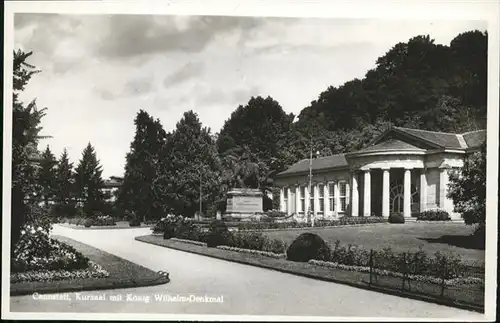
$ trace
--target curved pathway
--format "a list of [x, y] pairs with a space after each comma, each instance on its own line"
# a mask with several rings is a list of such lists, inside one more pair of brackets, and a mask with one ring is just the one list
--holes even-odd
[[[351, 287], [239, 264], [174, 250], [135, 241], [133, 237], [150, 233], [148, 228], [113, 230], [76, 230], [56, 225], [53, 234], [63, 235], [98, 248], [156, 271], [167, 270], [170, 274], [171, 282], [165, 285], [108, 291], [85, 292], [80, 294], [70, 293], [71, 301], [37, 300], [30, 296], [11, 297], [10, 310], [14, 312], [67, 312], [90, 313], [211, 314], [228, 315], [281, 315], [304, 316], [338, 316], [413, 318], [442, 318], [468, 320], [482, 319], [483, 315], [449, 307], [374, 292]], [[205, 299], [204, 297], [223, 297], [223, 303], [174, 301], [176, 295], [188, 298], [192, 295]], [[87, 295], [97, 296], [105, 294], [106, 301], [83, 300], [82, 296]], [[110, 295], [121, 295], [122, 301], [110, 301]], [[163, 301], [155, 300], [155, 297], [164, 296]]]

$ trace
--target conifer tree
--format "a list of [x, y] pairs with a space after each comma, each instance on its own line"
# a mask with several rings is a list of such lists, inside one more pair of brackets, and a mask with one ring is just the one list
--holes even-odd
[[58, 216], [72, 216], [74, 213], [74, 198], [75, 190], [73, 168], [73, 163], [69, 162], [68, 154], [65, 148], [58, 162], [58, 167], [56, 173], [56, 188], [55, 193], [56, 211]]
[[101, 210], [105, 201], [104, 201], [102, 173], [102, 168], [98, 160], [94, 147], [89, 142], [82, 154], [82, 157], [75, 170], [75, 184], [78, 201], [82, 204], [84, 213], [88, 217], [94, 217], [97, 211]]
[[55, 157], [51, 151], [49, 146], [47, 144], [46, 150], [42, 154], [37, 174], [37, 181], [40, 188], [41, 197], [46, 207], [49, 205], [49, 201], [54, 201], [55, 194], [56, 190], [56, 183], [57, 161]]

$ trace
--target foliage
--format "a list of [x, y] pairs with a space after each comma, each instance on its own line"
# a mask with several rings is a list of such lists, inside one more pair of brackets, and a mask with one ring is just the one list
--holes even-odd
[[12, 133], [12, 159], [11, 230], [11, 246], [14, 246], [21, 237], [20, 232], [27, 219], [27, 213], [29, 212], [30, 204], [36, 196], [37, 190], [35, 179], [35, 172], [37, 167], [33, 160], [38, 158], [37, 146], [39, 139], [43, 138], [40, 134], [42, 127], [40, 126], [42, 118], [45, 116], [46, 108], [38, 110], [35, 99], [26, 105], [19, 100], [19, 94], [23, 91], [33, 75], [39, 72], [35, 67], [27, 63], [27, 59], [32, 55], [32, 52], [25, 52], [18, 50], [13, 53], [14, 58], [13, 63], [13, 107], [12, 122], [13, 126]]
[[94, 226], [94, 223], [92, 219], [90, 218], [86, 218], [88, 219], [84, 219], [83, 224], [84, 227], [88, 228], [92, 226], [93, 224]]
[[208, 247], [216, 247], [220, 245], [226, 245], [230, 241], [231, 235], [227, 227], [224, 222], [219, 220], [214, 220], [216, 221], [211, 222], [209, 228], [208, 234], [206, 236], [206, 242]]
[[14, 255], [11, 261], [11, 272], [24, 272], [32, 270], [50, 270], [67, 269], [67, 270], [88, 268], [88, 259], [72, 247], [49, 237], [48, 231], [40, 226], [36, 227], [31, 225], [25, 225], [21, 232], [21, 238], [14, 247]]
[[103, 207], [104, 197], [102, 189], [103, 185], [102, 174], [102, 168], [99, 161], [98, 161], [94, 147], [89, 143], [83, 151], [82, 156], [75, 170], [75, 186], [77, 189], [77, 194], [78, 199], [83, 205], [83, 211], [87, 217], [92, 217], [95, 211], [99, 211]]
[[129, 219], [129, 226], [132, 227], [137, 227], [141, 225], [141, 221], [140, 220], [137, 216], [133, 216], [133, 217]]
[[169, 137], [160, 154], [159, 171], [154, 186], [155, 194], [164, 201], [164, 214], [173, 214], [193, 217], [200, 207], [200, 187], [201, 189], [202, 213], [206, 213], [207, 207], [223, 200], [223, 191], [221, 179], [221, 164], [217, 152], [214, 139], [209, 129], [202, 126], [196, 113], [188, 110], [177, 124], [175, 130]]
[[135, 212], [140, 218], [160, 220], [162, 212], [161, 198], [154, 194], [153, 187], [158, 171], [160, 155], [161, 150], [167, 139], [167, 135], [158, 119], [154, 120], [146, 111], [140, 109], [134, 121], [136, 128], [136, 133], [126, 157], [125, 173], [123, 184], [119, 190], [118, 203], [123, 210], [127, 210]]
[[394, 224], [401, 224], [405, 223], [405, 219], [403, 215], [404, 214], [402, 214], [398, 212], [393, 212], [389, 215], [388, 220], [388, 222]]
[[436, 221], [446, 221], [451, 220], [449, 213], [445, 210], [435, 209], [437, 210], [428, 210], [421, 212], [417, 215], [417, 220]]
[[303, 233], [296, 238], [288, 248], [287, 252], [287, 260], [299, 262], [306, 262], [311, 259], [322, 260], [328, 260], [330, 256], [330, 249], [324, 240], [319, 236], [315, 234], [311, 233]]
[[42, 154], [38, 170], [36, 175], [36, 179], [37, 183], [40, 187], [41, 193], [40, 195], [46, 206], [49, 204], [49, 201], [53, 201], [55, 197], [57, 184], [57, 177], [56, 175], [58, 163], [55, 157], [51, 151], [48, 145], [47, 145], [46, 150]]
[[[265, 230], [297, 228], [307, 228], [313, 226], [309, 223], [305, 222], [298, 222], [294, 220], [283, 222], [257, 222], [235, 223], [239, 230]], [[342, 218], [328, 220], [324, 219], [319, 219], [315, 221], [315, 227], [339, 226], [348, 225], [358, 225], [376, 223], [387, 223], [387, 219], [380, 217], [370, 216], [372, 217], [340, 217]]]
[[485, 225], [486, 209], [486, 142], [484, 142], [480, 151], [472, 154], [465, 159], [464, 166], [458, 171], [449, 172], [448, 197], [452, 199], [454, 204], [454, 211], [460, 213], [464, 219], [466, 224], [476, 224]]
[[109, 277], [109, 273], [101, 266], [89, 260], [89, 264], [88, 268], [82, 269], [73, 269], [69, 270], [65, 269], [53, 270], [34, 270], [30, 271], [20, 272], [11, 273], [10, 280], [11, 283], [28, 282], [55, 281], [73, 279], [100, 278]]

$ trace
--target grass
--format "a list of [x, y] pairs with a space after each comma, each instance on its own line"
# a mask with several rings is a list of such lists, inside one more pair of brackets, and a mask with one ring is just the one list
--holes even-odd
[[72, 279], [47, 282], [24, 282], [11, 284], [10, 289], [11, 296], [31, 294], [35, 292], [42, 293], [60, 293], [64, 292], [94, 290], [125, 288], [157, 285], [169, 282], [168, 278], [160, 274], [149, 269], [90, 246], [62, 236], [54, 236], [54, 238], [72, 246], [92, 261], [102, 266], [105, 270], [109, 272], [109, 277], [103, 278]]
[[234, 262], [278, 271], [310, 278], [349, 285], [355, 287], [377, 291], [399, 296], [421, 300], [480, 312], [484, 312], [484, 292], [470, 287], [462, 288], [448, 288], [445, 292], [444, 297], [439, 297], [440, 286], [432, 284], [419, 282], [412, 282], [412, 290], [401, 291], [402, 280], [394, 277], [379, 277], [377, 284], [369, 285], [369, 273], [359, 272], [325, 267], [302, 262], [296, 262], [253, 254], [243, 253], [196, 245], [163, 239], [162, 235], [148, 235], [134, 238], [139, 241], [169, 248]]
[[474, 231], [474, 227], [459, 223], [406, 223], [404, 224], [377, 224], [368, 226], [348, 227], [342, 227], [295, 230], [284, 230], [280, 231], [264, 232], [268, 237], [276, 239], [281, 239], [290, 244], [294, 240], [302, 233], [307, 232], [315, 233], [322, 237], [328, 244], [333, 245], [337, 239], [344, 245], [355, 244], [366, 249], [380, 250], [384, 248], [389, 247], [398, 252], [413, 251], [417, 251], [420, 246], [431, 255], [438, 251], [443, 252], [452, 252], [460, 255], [464, 261], [472, 265], [484, 265], [485, 255], [484, 251], [476, 248], [467, 243], [470, 234]]

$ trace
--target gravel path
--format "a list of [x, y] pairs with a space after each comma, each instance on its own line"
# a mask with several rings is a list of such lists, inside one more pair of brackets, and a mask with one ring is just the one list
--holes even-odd
[[[134, 237], [150, 233], [150, 229], [144, 228], [125, 230], [77, 230], [56, 226], [53, 233], [65, 236], [93, 246], [156, 271], [165, 270], [170, 273], [171, 282], [165, 285], [109, 291], [86, 292], [78, 294], [70, 293], [69, 300], [35, 300], [33, 296], [10, 297], [10, 310], [14, 312], [119, 313], [253, 315], [333, 316], [416, 318], [444, 318], [462, 320], [475, 320], [483, 318], [481, 314], [419, 301], [392, 296], [333, 283], [325, 282], [234, 263], [170, 249], [135, 241]], [[85, 300], [89, 295], [93, 297], [100, 296], [106, 300]], [[189, 302], [189, 297], [198, 297], [197, 301]], [[205, 296], [212, 297], [214, 302], [209, 302]], [[179, 297], [185, 297], [186, 301], [179, 301]], [[111, 296], [117, 296], [116, 300], [111, 300]]]

